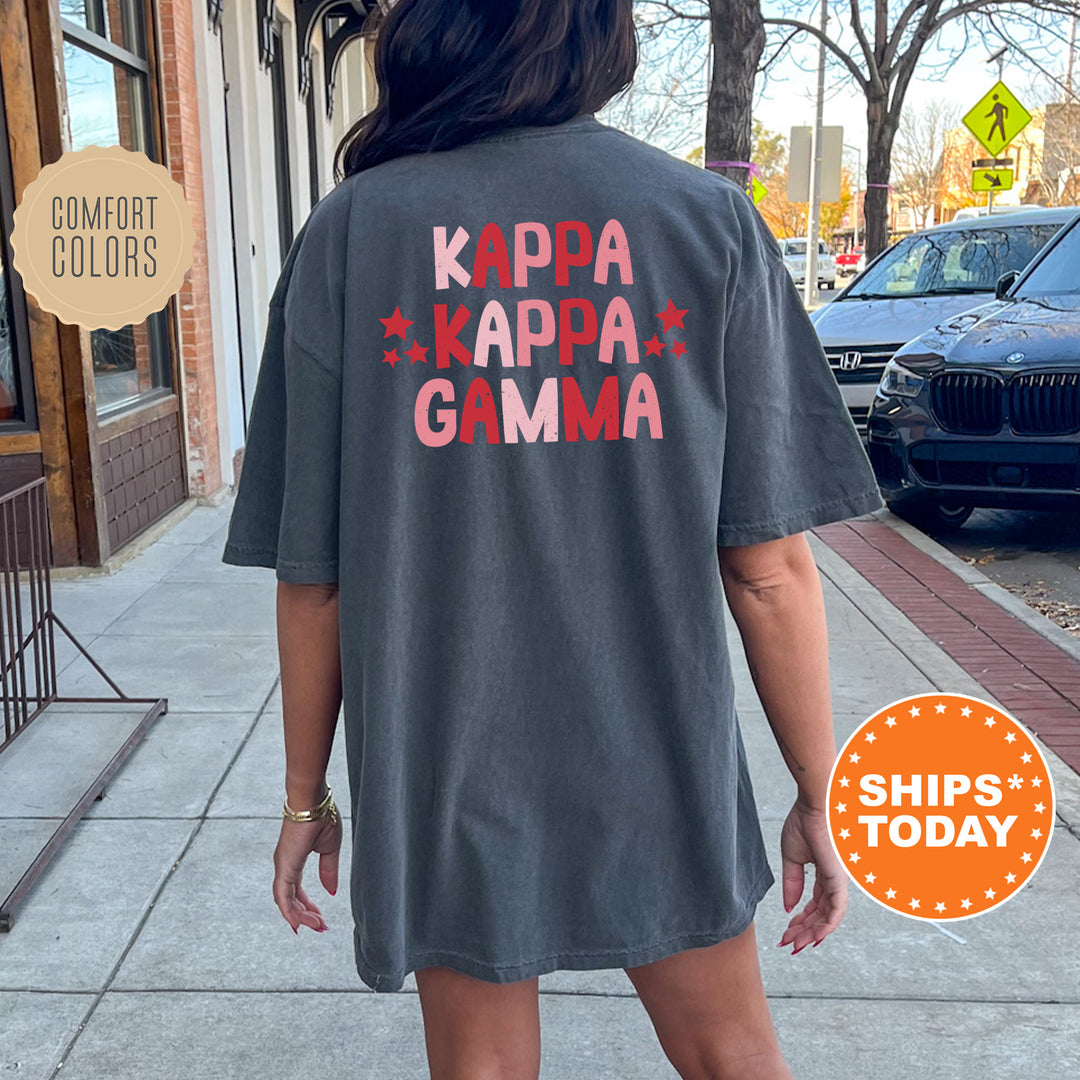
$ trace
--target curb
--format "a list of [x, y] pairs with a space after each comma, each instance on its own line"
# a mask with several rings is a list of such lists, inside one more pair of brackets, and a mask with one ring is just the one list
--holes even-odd
[[1030, 607], [1025, 602], [906, 521], [885, 508], [866, 516], [890, 527], [914, 546], [971, 585], [1034, 631], [1080, 662], [1080, 639], [1074, 637], [1047, 617]]
[[[893, 529], [912, 545], [930, 557], [1072, 658], [1080, 662], [1080, 642], [1050, 620], [910, 524], [887, 509], [882, 509], [863, 516], [860, 520], [876, 521]], [[943, 669], [951, 669], [962, 675], [956, 679], [960, 692], [969, 692], [964, 685], [979, 687], [980, 695], [1001, 705], [976, 679], [961, 668], [934, 643], [912, 624], [904, 613], [885, 597], [881, 597], [881, 611], [876, 615], [866, 612], [884, 633], [891, 635], [885, 624], [899, 618], [893, 625], [909, 625], [914, 632], [914, 640], [927, 643], [929, 649], [909, 650], [910, 640], [898, 645], [918, 668], [937, 686], [942, 682]], [[1069, 832], [1080, 839], [1080, 775], [1032, 731], [1051, 769], [1054, 784], [1057, 816]], [[833, 578], [835, 571], [827, 571], [829, 556], [865, 583], [861, 576], [819, 538], [815, 538], [830, 554], [820, 561], [820, 568]], [[836, 579], [836, 584], [854, 601], [849, 584]], [[940, 654], [940, 662], [929, 663], [934, 654]], [[887, 611], [892, 618], [881, 618]]]

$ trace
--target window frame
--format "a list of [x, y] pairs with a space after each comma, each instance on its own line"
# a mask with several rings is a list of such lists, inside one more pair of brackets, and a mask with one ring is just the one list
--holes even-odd
[[0, 213], [2, 217], [4, 274], [11, 307], [12, 323], [10, 330], [14, 355], [13, 371], [17, 373], [18, 405], [21, 417], [0, 420], [0, 435], [10, 435], [39, 430], [39, 424], [29, 328], [29, 315], [21, 276], [15, 268], [10, 239], [13, 228], [13, 215], [16, 202], [3, 86], [0, 83]]
[[[105, 24], [100, 22], [100, 29], [90, 29], [62, 15], [59, 19], [62, 44], [69, 42], [96, 57], [123, 69], [129, 76], [143, 79], [144, 105], [140, 125], [147, 143], [143, 151], [152, 162], [161, 163], [162, 138], [159, 129], [160, 101], [152, 55], [156, 55], [156, 40], [152, 41], [147, 13], [148, 0], [120, 0], [128, 5], [133, 18], [133, 32], [146, 55], [140, 54], [117, 44], [105, 36]], [[164, 307], [143, 320], [152, 341], [152, 362], [155, 379], [167, 378], [167, 385], [157, 385], [122, 399], [102, 405], [95, 394], [95, 414], [99, 424], [105, 424], [127, 413], [143, 409], [176, 394], [178, 374], [176, 367], [177, 347], [174, 296]], [[86, 9], [88, 23], [97, 22], [101, 0], [89, 0]], [[91, 340], [89, 357], [90, 375], [97, 389], [96, 374], [93, 369], [93, 345]], [[61, 71], [66, 81], [66, 74], [61, 63]]]

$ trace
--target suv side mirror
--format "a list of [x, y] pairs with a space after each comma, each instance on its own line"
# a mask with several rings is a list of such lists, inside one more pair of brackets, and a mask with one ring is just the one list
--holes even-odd
[[995, 290], [995, 299], [1003, 299], [1015, 283], [1020, 275], [1020, 270], [1013, 269], [1002, 274], [997, 280]]

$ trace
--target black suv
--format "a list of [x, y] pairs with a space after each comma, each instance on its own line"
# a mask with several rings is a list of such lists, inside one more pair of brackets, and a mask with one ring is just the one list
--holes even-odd
[[995, 300], [964, 313], [919, 336], [897, 351], [886, 366], [868, 417], [868, 451], [885, 498], [894, 511], [922, 524], [955, 526], [964, 523], [974, 507], [1080, 508], [1080, 229], [1076, 220], [1057, 235], [1023, 271], [1010, 271], [999, 280]]

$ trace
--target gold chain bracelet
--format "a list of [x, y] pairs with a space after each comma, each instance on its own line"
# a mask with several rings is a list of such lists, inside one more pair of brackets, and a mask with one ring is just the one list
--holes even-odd
[[317, 806], [309, 810], [297, 811], [290, 808], [286, 799], [283, 805], [283, 813], [285, 818], [298, 822], [308, 822], [318, 820], [328, 816], [333, 823], [337, 820], [338, 814], [337, 808], [332, 796], [332, 791], [329, 787], [326, 795]]

